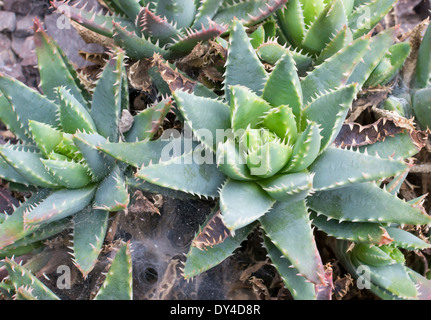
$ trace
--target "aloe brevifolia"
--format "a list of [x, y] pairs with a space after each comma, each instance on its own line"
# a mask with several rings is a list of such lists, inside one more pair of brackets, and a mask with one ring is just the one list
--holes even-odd
[[[253, 49], [244, 27], [240, 22], [234, 20], [231, 30], [225, 78], [225, 95], [223, 100], [199, 96], [180, 90], [172, 92], [177, 106], [186, 123], [193, 131], [195, 143], [185, 137], [174, 139], [170, 146], [160, 140], [132, 143], [108, 143], [98, 147], [111, 156], [138, 168], [133, 184], [142, 186], [155, 185], [161, 190], [173, 190], [198, 196], [219, 198], [219, 209], [198, 234], [187, 256], [183, 276], [190, 278], [216, 265], [228, 257], [256, 226], [260, 225], [269, 255], [296, 299], [316, 298], [315, 288], [325, 286], [324, 269], [313, 235], [309, 209], [337, 222], [349, 221], [348, 235], [351, 241], [382, 245], [392, 241], [385, 228], [389, 224], [429, 224], [431, 220], [422, 210], [391, 195], [377, 186], [374, 181], [403, 172], [408, 169], [403, 159], [389, 158], [400, 145], [410, 154], [418, 151], [412, 142], [395, 140], [395, 145], [385, 144], [383, 157], [365, 152], [339, 149], [331, 145], [340, 129], [358, 89], [359, 83], [343, 85], [355, 72], [355, 68], [369, 47], [370, 36], [361, 37], [326, 61], [300, 81], [293, 58], [287, 51], [269, 75]], [[221, 221], [224, 229], [216, 238], [209, 235]], [[147, 150], [158, 150], [162, 152], [150, 154]], [[130, 150], [129, 155], [124, 156], [124, 150]]]
[[[376, 0], [368, 1], [340, 0], [290, 0], [285, 7], [277, 11], [275, 17], [278, 26], [277, 33], [277, 38], [270, 41], [262, 42], [257, 49], [260, 58], [267, 62], [274, 64], [286, 50], [290, 50], [296, 55], [296, 60], [301, 62], [298, 66], [299, 72], [304, 72], [312, 66], [318, 65], [362, 35], [370, 32], [375, 26], [396, 4], [398, 0]], [[363, 58], [364, 65], [359, 65], [358, 68], [368, 68], [377, 69], [364, 84], [366, 87], [378, 84], [382, 85], [388, 82], [401, 68], [409, 52], [409, 45], [405, 43], [393, 43], [392, 28], [374, 37], [370, 44], [371, 49]], [[383, 80], [379, 70], [385, 69], [385, 76]]]
[[126, 210], [129, 202], [128, 188], [125, 183], [125, 167], [114, 159], [99, 151], [97, 147], [109, 141], [151, 139], [170, 108], [170, 100], [164, 100], [134, 117], [132, 122], [124, 129], [122, 114], [129, 109], [128, 86], [124, 68], [125, 52], [120, 49], [114, 49], [101, 74], [93, 93], [89, 93], [83, 88], [75, 71], [61, 49], [45, 32], [37, 20], [34, 37], [43, 94], [4, 74], [0, 74], [0, 119], [20, 139], [17, 144], [9, 143], [0, 147], [0, 177], [15, 187], [33, 186], [33, 195], [14, 210], [13, 214], [4, 216], [0, 225], [0, 255], [4, 257], [29, 252], [43, 240], [72, 227], [74, 236], [73, 249], [74, 262], [85, 277], [93, 269], [101, 249], [107, 230], [110, 212]]
[[[19, 264], [12, 259], [6, 258], [4, 261], [4, 267], [8, 273], [8, 277], [4, 279], [0, 285], [0, 289], [6, 297], [17, 300], [60, 300], [60, 298], [31, 272], [28, 268]], [[95, 296], [93, 300], [132, 300], [133, 296], [132, 264], [131, 253], [131, 246], [129, 242], [121, 245], [117, 250], [102, 285]]]
[[248, 25], [253, 25], [263, 20], [285, 4], [288, 0], [248, 0], [244, 1], [206, 0], [201, 1], [191, 0], [162, 0], [158, 1], [132, 0], [119, 1], [115, 0], [105, 0], [104, 2], [111, 12], [107, 14], [86, 11], [85, 7], [69, 6], [67, 2], [53, 1], [53, 6], [76, 22], [88, 29], [108, 38], [112, 38], [115, 44], [125, 49], [129, 57], [137, 60], [152, 57], [155, 52], [167, 59], [175, 59], [187, 55], [200, 42], [213, 39], [226, 32], [226, 28], [235, 16]]

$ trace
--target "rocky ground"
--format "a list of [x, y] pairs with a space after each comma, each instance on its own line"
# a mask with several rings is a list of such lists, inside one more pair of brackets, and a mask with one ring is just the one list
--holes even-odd
[[[77, 68], [81, 68], [89, 64], [79, 55], [79, 51], [83, 50], [87, 52], [103, 52], [103, 48], [97, 45], [91, 44], [86, 44], [73, 28], [57, 14], [53, 13], [48, 0], [5, 0], [0, 2], [0, 71], [10, 75], [24, 82], [28, 85], [36, 88], [38, 83], [38, 75], [35, 69], [37, 62], [36, 56], [34, 52], [33, 29], [34, 20], [38, 19], [42, 21], [47, 31], [59, 44], [69, 57], [75, 64]], [[89, 6], [99, 6], [96, 0], [88, 0]]]

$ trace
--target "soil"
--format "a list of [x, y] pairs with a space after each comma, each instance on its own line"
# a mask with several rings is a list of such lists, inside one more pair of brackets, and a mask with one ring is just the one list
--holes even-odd
[[[121, 241], [131, 241], [133, 250], [134, 299], [141, 299], [280, 299], [293, 299], [284, 287], [280, 277], [268, 259], [262, 246], [259, 230], [255, 230], [235, 253], [219, 265], [188, 282], [181, 277], [181, 268], [193, 237], [213, 207], [215, 202], [197, 199], [175, 199], [165, 196], [160, 196], [138, 191], [133, 198], [129, 213], [119, 212], [111, 216], [111, 232], [107, 235], [111, 241], [107, 241], [96, 267], [85, 280], [72, 263], [67, 253], [70, 239], [69, 230], [47, 241], [48, 247], [43, 253], [47, 261], [37, 274], [43, 282], [49, 286], [61, 299], [84, 300], [91, 299], [103, 280], [101, 273], [109, 266], [108, 259], [113, 253], [112, 249]], [[0, 0], [0, 14], [10, 17], [9, 25], [0, 28], [0, 71], [11, 75], [36, 89], [39, 81], [32, 39], [32, 20], [36, 15], [45, 25], [49, 34], [55, 38], [77, 68], [98, 68], [97, 64], [84, 60], [78, 51], [102, 53], [104, 47], [86, 44], [74, 29], [59, 30], [56, 26], [59, 17], [49, 8], [49, 1], [40, 0], [24, 1]], [[339, 264], [327, 243], [328, 239], [322, 232], [315, 230], [316, 239], [324, 264], [329, 264], [333, 271], [334, 287], [332, 298], [338, 300], [363, 299], [379, 299], [370, 292], [356, 289], [354, 281]], [[407, 32], [429, 15], [430, 0], [400, 0], [396, 8], [382, 23], [389, 25], [400, 24], [402, 34]], [[411, 173], [402, 189], [402, 195], [407, 198], [413, 198], [429, 191], [431, 179], [430, 173]], [[8, 184], [4, 182], [0, 186], [0, 210], [8, 213], [23, 200], [24, 192], [11, 191]], [[63, 264], [70, 266], [72, 273], [72, 289], [60, 291], [55, 284], [58, 278], [57, 267]], [[154, 100], [153, 94], [132, 91], [131, 96], [135, 109], [139, 111]], [[412, 254], [408, 260], [416, 269], [424, 273], [428, 267], [426, 257]], [[0, 145], [15, 138], [1, 125], [0, 130]], [[424, 163], [428, 163], [430, 153], [425, 149], [417, 158]], [[100, 7], [96, 0], [88, 0], [90, 6]], [[427, 201], [427, 213], [430, 206]]]

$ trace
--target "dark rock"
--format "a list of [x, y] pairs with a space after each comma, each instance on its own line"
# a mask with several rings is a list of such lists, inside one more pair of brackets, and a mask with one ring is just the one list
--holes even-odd
[[25, 78], [25, 84], [28, 86], [37, 90], [40, 80], [40, 76], [38, 70], [35, 66], [36, 65], [30, 65], [26, 66], [22, 66], [22, 70]]
[[2, 72], [22, 82], [25, 82], [26, 79], [24, 75], [22, 67], [19, 63], [16, 63], [12, 65], [7, 65], [1, 66], [0, 64], [0, 72]]
[[33, 66], [37, 64], [37, 57], [35, 51], [35, 45], [34, 40], [32, 36], [25, 38], [24, 42], [22, 44], [21, 49], [18, 54], [23, 60], [21, 61], [22, 66]]
[[22, 62], [21, 62], [23, 66], [34, 65], [37, 63], [37, 57], [35, 53], [35, 45], [34, 41], [33, 36], [30, 36], [26, 38], [22, 38], [14, 36], [12, 38], [12, 50], [17, 54], [20, 59], [22, 59]]
[[28, 14], [31, 10], [33, 6], [32, 1], [26, 0], [3, 0], [4, 6], [4, 10], [13, 12], [24, 15]]
[[4, 11], [0, 11], [0, 32], [14, 32], [16, 28], [16, 17], [15, 13], [11, 12]]
[[105, 50], [102, 46], [95, 44], [87, 44], [81, 37], [75, 29], [70, 25], [69, 27], [65, 27], [61, 24], [60, 28], [57, 23], [61, 17], [60, 13], [45, 16], [45, 25], [47, 32], [57, 43], [62, 49], [71, 61], [75, 64], [77, 68], [83, 68], [92, 64], [85, 60], [79, 55], [79, 51], [82, 50], [86, 52], [102, 52]]
[[6, 43], [10, 43], [10, 40], [3, 37], [5, 35], [0, 35], [0, 46], [1, 44], [0, 51], [0, 66], [10, 65], [14, 65], [17, 61], [16, 55], [14, 53], [10, 48], [10, 44], [8, 47], [4, 47], [5, 42]]
[[20, 37], [27, 37], [34, 34], [34, 28], [33, 30], [34, 20], [34, 16], [32, 15], [28, 15], [26, 16], [21, 16], [17, 18], [16, 24], [16, 28], [14, 34], [15, 36]]

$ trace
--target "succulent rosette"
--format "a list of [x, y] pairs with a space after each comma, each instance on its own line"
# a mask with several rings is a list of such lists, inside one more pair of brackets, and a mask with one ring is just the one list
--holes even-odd
[[171, 100], [163, 100], [133, 117], [133, 123], [125, 131], [121, 124], [123, 113], [129, 109], [128, 82], [125, 71], [125, 52], [117, 47], [109, 55], [109, 59], [102, 71], [93, 92], [89, 92], [82, 83], [67, 57], [56, 43], [45, 32], [37, 20], [35, 26], [35, 43], [41, 79], [40, 87], [44, 94], [5, 74], [0, 74], [0, 118], [17, 139], [0, 146], [0, 179], [8, 182], [11, 189], [28, 192], [32, 195], [10, 214], [1, 214], [0, 233], [0, 256], [5, 257], [36, 252], [44, 247], [43, 241], [73, 227], [74, 240], [72, 248], [73, 262], [85, 278], [92, 271], [98, 259], [108, 227], [109, 213], [127, 210], [130, 197], [126, 183], [125, 166], [96, 148], [109, 141], [149, 139], [157, 132], [158, 126], [165, 117], [171, 106]]
[[[289, 53], [284, 54], [269, 74], [253, 50], [244, 26], [238, 21], [234, 21], [230, 32], [229, 53], [226, 65], [224, 99], [196, 92], [175, 90], [173, 96], [186, 128], [192, 128], [193, 140], [184, 148], [187, 135], [169, 142], [159, 140], [130, 143], [107, 143], [99, 148], [115, 158], [138, 168], [133, 182], [134, 186], [148, 191], [186, 193], [202, 197], [219, 198], [217, 209], [197, 234], [185, 263], [184, 276], [189, 278], [207, 270], [227, 258], [256, 226], [260, 226], [268, 253], [294, 296], [299, 299], [315, 298], [321, 288], [327, 286], [325, 271], [313, 236], [311, 213], [317, 213], [318, 227], [339, 238], [355, 242], [381, 245], [393, 241], [385, 228], [392, 224], [428, 224], [431, 220], [420, 208], [405, 202], [383, 190], [374, 182], [405, 172], [409, 168], [403, 159], [419, 151], [411, 141], [395, 137], [380, 144], [380, 153], [370, 154], [363, 150], [336, 149], [332, 143], [337, 135], [357, 93], [359, 84], [347, 81], [364, 70], [354, 69], [365, 53], [370, 41], [368, 36], [360, 37], [302, 79], [298, 77], [294, 59]], [[329, 223], [322, 216], [337, 222], [338, 228]], [[165, 153], [167, 145], [170, 151], [181, 150], [181, 152]], [[124, 156], [124, 150], [133, 150], [129, 156]]]

